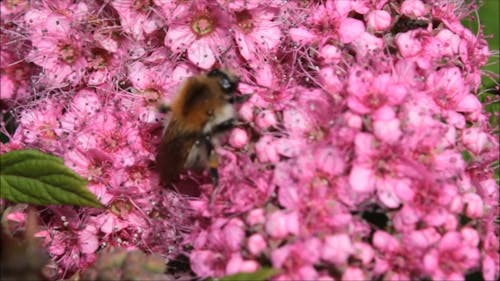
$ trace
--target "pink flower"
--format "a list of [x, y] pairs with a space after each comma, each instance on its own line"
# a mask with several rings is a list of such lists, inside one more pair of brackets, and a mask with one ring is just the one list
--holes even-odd
[[374, 233], [373, 242], [374, 246], [381, 250], [389, 252], [393, 252], [399, 249], [399, 241], [397, 240], [392, 236], [386, 232], [382, 231], [378, 231]]
[[85, 88], [77, 92], [74, 96], [65, 113], [59, 118], [60, 128], [58, 128], [54, 131], [60, 136], [62, 136], [76, 133], [86, 126], [102, 108], [102, 101], [95, 91], [89, 88]]
[[308, 116], [308, 114], [303, 110], [296, 108], [287, 108], [283, 113], [283, 122], [286, 129], [293, 133], [304, 133], [311, 130], [314, 125], [312, 118]]
[[399, 119], [394, 118], [389, 120], [377, 120], [373, 122], [374, 129], [374, 133], [377, 138], [387, 143], [393, 144], [397, 142], [401, 136], [402, 132], [400, 128], [400, 124], [401, 124]]
[[78, 147], [84, 150], [89, 150], [92, 146], [105, 155], [102, 156], [111, 158], [110, 155], [114, 155], [112, 164], [116, 168], [132, 166], [136, 160], [143, 155], [131, 152], [134, 147], [140, 147], [140, 139], [138, 130], [132, 124], [128, 123], [123, 124], [118, 118], [122, 116], [115, 116], [111, 114], [100, 114], [94, 121], [93, 125], [84, 129], [78, 137], [77, 143]]
[[375, 231], [373, 238], [373, 243], [377, 251], [373, 272], [376, 275], [383, 274], [385, 278], [392, 280], [398, 280], [417, 279], [425, 276], [422, 270], [422, 264], [421, 260], [422, 252], [412, 247], [408, 247], [397, 239], [386, 232], [382, 231]]
[[367, 17], [367, 28], [376, 31], [382, 31], [388, 28], [391, 24], [391, 15], [387, 12], [383, 10], [376, 10], [369, 12], [366, 17]]
[[365, 26], [363, 22], [359, 20], [351, 18], [347, 18], [343, 19], [340, 23], [338, 28], [339, 38], [342, 43], [349, 43], [353, 41], [359, 37], [365, 30]]
[[410, 186], [411, 184], [410, 180], [400, 179], [395, 179], [383, 178], [378, 180], [377, 181], [377, 196], [380, 201], [387, 207], [391, 208], [395, 208], [399, 207], [402, 201], [404, 201], [413, 199], [413, 191]]
[[31, 39], [34, 47], [28, 55], [28, 60], [44, 68], [46, 72], [47, 82], [52, 86], [61, 86], [65, 84], [77, 85], [83, 77], [87, 63], [82, 45], [82, 40], [83, 34], [71, 29], [71, 17], [67, 18], [55, 13], [45, 10], [32, 10], [25, 15], [25, 20], [32, 29], [32, 34]]
[[499, 197], [498, 186], [494, 180], [492, 179], [488, 179], [480, 182], [479, 185], [478, 189], [478, 193], [485, 202], [485, 205], [490, 206], [495, 206], [496, 202], [498, 202]]
[[[8, 120], [0, 123], [0, 132], [11, 140], [0, 148], [1, 153], [24, 148], [40, 149], [63, 157], [65, 164], [88, 181], [87, 187], [107, 208], [100, 209], [50, 206], [42, 210], [39, 234], [57, 269], [56, 279], [66, 279], [92, 264], [103, 247], [139, 248], [173, 261], [181, 254], [186, 255], [194, 278], [218, 278], [238, 272], [252, 272], [268, 264], [280, 271], [272, 280], [381, 279], [385, 280], [464, 279], [464, 275], [481, 269], [485, 280], [497, 278], [499, 254], [497, 215], [499, 195], [492, 164], [499, 158], [498, 146], [476, 93], [481, 80], [481, 69], [490, 54], [482, 30], [473, 33], [462, 25], [462, 17], [475, 12], [475, 4], [458, 6], [456, 1], [440, 1], [438, 6], [422, 0], [292, 1], [269, 0], [203, 1], [158, 0], [149, 1], [41, 1], [28, 5], [23, 1], [1, 1], [2, 29], [0, 59], [2, 112], [18, 126], [14, 133]], [[162, 121], [170, 116], [157, 112], [156, 103], [169, 103], [184, 79], [214, 67], [231, 71], [240, 77], [239, 92], [251, 97], [242, 104], [235, 103], [239, 125], [214, 144], [218, 159], [219, 185], [214, 186], [205, 172], [186, 171], [171, 189], [160, 186], [153, 157], [162, 138]], [[23, 231], [26, 208], [14, 205], [5, 217], [12, 234]]]
[[279, 155], [275, 144], [273, 144], [273, 140], [272, 136], [267, 135], [262, 137], [261, 137], [257, 143], [255, 145], [256, 153], [258, 158], [260, 162], [278, 162], [279, 158]]
[[[139, 214], [137, 210], [131, 209], [134, 207], [131, 202], [127, 202], [126, 200], [117, 199], [115, 196], [115, 199], [109, 203], [112, 212], [108, 213], [102, 214], [96, 217], [96, 222], [102, 232], [109, 235], [113, 234], [132, 226], [139, 228], [141, 227], [145, 227], [147, 224], [143, 217]], [[120, 244], [122, 240], [116, 240], [116, 242]]]
[[351, 73], [348, 89], [350, 95], [348, 98], [348, 104], [350, 108], [356, 112], [364, 114], [369, 113], [373, 113], [376, 119], [377, 114], [382, 114], [387, 110], [387, 106], [392, 106], [400, 104], [404, 99], [407, 93], [407, 91], [404, 86], [394, 81], [394, 79], [389, 75], [384, 74], [379, 76], [373, 77], [371, 73], [364, 72], [360, 70]]
[[83, 151], [79, 149], [73, 149], [66, 152], [65, 157], [64, 156], [66, 165], [72, 169], [92, 183], [104, 183], [109, 180], [113, 171], [113, 165], [112, 159], [100, 151], [93, 149], [89, 151]]
[[368, 193], [374, 190], [375, 182], [374, 175], [371, 169], [364, 167], [360, 166], [356, 166], [351, 169], [349, 180], [350, 185], [355, 191], [364, 193]]
[[468, 94], [455, 106], [457, 106], [456, 110], [460, 112], [473, 113], [478, 113], [481, 109], [481, 104], [477, 97], [478, 96], [476, 96], [472, 94]]
[[165, 45], [170, 48], [172, 52], [179, 54], [186, 50], [188, 59], [197, 66], [204, 69], [209, 69], [215, 64], [217, 57], [229, 48], [231, 43], [230, 37], [226, 32], [228, 23], [221, 10], [216, 5], [200, 2], [194, 5], [190, 13], [184, 17], [176, 19], [170, 25], [165, 37]]
[[447, 29], [443, 29], [437, 34], [435, 38], [440, 42], [435, 47], [439, 50], [440, 54], [440, 56], [451, 56], [449, 57], [456, 55], [459, 51], [460, 37], [449, 30]]
[[0, 6], [0, 11], [2, 15], [2, 16], [6, 17], [23, 12], [27, 8], [29, 4], [28, 1], [20, 0], [22, 1], [14, 0], [12, 1], [6, 1], [1, 3]]
[[326, 91], [331, 94], [339, 92], [342, 88], [343, 87], [342, 83], [339, 79], [339, 78], [335, 73], [333, 68], [329, 67], [324, 67], [320, 69], [319, 73], [320, 77], [319, 78], [321, 83], [323, 84]]
[[324, 60], [325, 63], [334, 63], [339, 62], [341, 58], [341, 54], [342, 54], [339, 48], [338, 48], [334, 45], [329, 44], [325, 44], [320, 48], [319, 53], [320, 57]]
[[478, 265], [480, 257], [478, 249], [464, 243], [464, 240], [460, 233], [456, 232], [447, 232], [439, 242], [437, 248], [431, 250], [425, 255], [424, 260], [425, 269], [434, 279], [459, 280], [464, 280], [464, 271]]
[[419, 249], [427, 249], [428, 247], [432, 247], [434, 244], [440, 240], [441, 236], [436, 230], [435, 228], [427, 228], [425, 229], [417, 230], [413, 231], [406, 237], [411, 246], [414, 246]]
[[447, 108], [455, 106], [463, 99], [467, 92], [466, 86], [464, 85], [464, 81], [462, 77], [458, 68], [455, 67], [451, 68], [444, 68], [430, 75], [427, 80], [427, 87], [431, 92], [433, 94], [435, 102], [442, 107]]
[[244, 237], [243, 224], [242, 220], [236, 219], [231, 219], [223, 229], [223, 233], [225, 237], [225, 243], [228, 245], [225, 245], [234, 251], [235, 251], [239, 249]]
[[26, 212], [28, 205], [24, 204], [20, 204], [13, 206], [6, 209], [3, 214], [3, 221], [4, 221], [3, 225], [4, 233], [10, 235], [14, 235], [23, 231], [26, 229], [27, 224], [26, 224], [28, 216]]
[[116, 74], [118, 66], [118, 61], [115, 55], [111, 54], [108, 50], [96, 47], [90, 50], [91, 54], [88, 59], [88, 63], [87, 68], [89, 74], [88, 81], [89, 85], [99, 85], [107, 82]]
[[275, 277], [279, 280], [315, 280], [318, 276], [318, 272], [314, 269], [313, 264], [317, 262], [320, 256], [319, 251], [321, 246], [318, 240], [311, 240], [303, 242], [296, 242], [295, 244], [289, 245], [275, 249], [271, 254], [271, 261], [274, 267], [284, 269], [285, 274]]
[[356, 164], [351, 170], [349, 178], [349, 183], [354, 190], [364, 194], [368, 194], [375, 190], [380, 201], [389, 208], [397, 208], [402, 201], [411, 200], [413, 197], [413, 192], [411, 188], [411, 182], [408, 178], [403, 178], [392, 175], [392, 173], [405, 166], [405, 163], [395, 155], [390, 153], [389, 155], [384, 152], [386, 150], [392, 150], [392, 147], [377, 143], [373, 136], [365, 133], [359, 133], [356, 137], [355, 142], [356, 146]]
[[245, 130], [238, 128], [236, 128], [232, 130], [229, 138], [229, 142], [232, 147], [240, 149], [246, 147], [244, 146], [248, 144], [249, 138], [249, 137]]
[[55, 207], [51, 210], [56, 214], [57, 219], [51, 220], [48, 230], [41, 231], [36, 234], [36, 237], [43, 238], [43, 243], [51, 256], [57, 258], [61, 267], [59, 271], [66, 270], [70, 272], [74, 272], [80, 268], [85, 268], [92, 264], [96, 258], [95, 252], [99, 246], [98, 243], [97, 229], [93, 221], [88, 222], [84, 228], [82, 225], [82, 221], [79, 217], [79, 214], [70, 208], [64, 207]]
[[258, 256], [267, 246], [267, 244], [263, 236], [259, 234], [254, 234], [248, 238], [247, 247], [252, 254], [256, 256]]
[[115, 186], [120, 186], [127, 191], [120, 191], [124, 194], [131, 194], [136, 195], [145, 192], [149, 192], [154, 185], [159, 181], [158, 176], [152, 171], [144, 164], [138, 164], [131, 166], [127, 167], [117, 170], [111, 183]]
[[21, 212], [9, 212], [5, 217], [6, 220], [11, 221], [18, 223], [24, 223], [26, 219], [26, 214]]
[[401, 8], [401, 13], [408, 16], [412, 18], [415, 17], [421, 17], [427, 14], [428, 13], [427, 9], [425, 5], [422, 1], [418, 0], [405, 0], [401, 5], [400, 10]]
[[499, 271], [500, 267], [498, 264], [498, 254], [497, 252], [496, 257], [496, 258], [489, 255], [487, 255], [483, 257], [482, 268], [482, 272], [485, 280], [495, 280], [499, 275]]
[[373, 260], [374, 256], [374, 251], [372, 247], [368, 244], [363, 242], [357, 242], [353, 244], [354, 249], [355, 247], [355, 251], [354, 255], [365, 265], [369, 264]]
[[276, 125], [278, 122], [276, 116], [276, 114], [271, 110], [264, 110], [260, 112], [259, 112], [255, 118], [256, 125], [260, 128], [264, 130]]
[[465, 227], [460, 230], [463, 240], [464, 244], [466, 244], [470, 246], [475, 247], [479, 244], [479, 236], [476, 230], [473, 229], [468, 227]]
[[[235, 11], [240, 11], [246, 9], [254, 9], [258, 7], [262, 2], [258, 0], [236, 0], [228, 2], [229, 1], [221, 0], [217, 0], [220, 4], [229, 9]], [[267, 2], [267, 6], [272, 7], [279, 5], [279, 1], [271, 0]]]
[[480, 196], [474, 193], [467, 193], [463, 196], [463, 200], [466, 207], [465, 209], [465, 213], [468, 217], [473, 218], [477, 218], [482, 216], [484, 211], [484, 206], [482, 200]]
[[403, 57], [411, 57], [415, 56], [420, 53], [423, 47], [421, 43], [418, 38], [421, 37], [423, 32], [419, 30], [411, 30], [404, 33], [398, 33], [395, 37], [395, 42], [397, 47], [399, 51]]
[[476, 128], [472, 127], [474, 128], [468, 128], [463, 130], [462, 133], [462, 140], [464, 144], [468, 149], [468, 150], [477, 155], [481, 153], [484, 150], [488, 149], [491, 145], [489, 138], [488, 140], [488, 135], [480, 129]]
[[342, 153], [336, 149], [332, 147], [325, 147], [323, 148], [319, 148], [315, 151], [316, 165], [317, 169], [322, 172], [330, 176], [334, 176], [341, 175], [345, 170], [345, 163], [342, 157]]
[[440, 154], [434, 155], [434, 159], [433, 165], [436, 170], [442, 172], [442, 177], [451, 177], [454, 175], [460, 174], [463, 170], [465, 168], [465, 164], [460, 154], [456, 151], [449, 149], [441, 152]]
[[336, 265], [342, 265], [346, 263], [349, 256], [355, 252], [354, 248], [349, 237], [345, 234], [338, 234], [329, 236], [325, 237], [324, 245], [322, 254], [322, 258]]
[[240, 53], [245, 59], [251, 63], [256, 63], [255, 61], [262, 53], [266, 53], [270, 55], [275, 51], [281, 39], [281, 32], [278, 21], [276, 19], [279, 10], [268, 6], [265, 8], [261, 7], [254, 9], [246, 9], [235, 12], [236, 23], [236, 27], [234, 35]]
[[290, 31], [290, 35], [293, 41], [306, 44], [307, 43], [311, 43], [315, 40], [317, 39], [316, 34], [313, 33], [306, 28], [304, 27], [301, 27], [297, 28], [291, 28]]
[[[158, 64], [148, 65], [138, 61], [128, 66], [128, 76], [134, 87], [145, 94], [149, 94], [148, 91], [155, 91], [157, 96], [156, 101], [168, 93], [170, 97], [174, 95], [171, 89], [171, 87], [176, 84], [173, 83], [172, 70], [171, 66], [167, 63], [162, 62]], [[161, 49], [161, 51], [165, 53], [164, 56], [166, 56], [166, 50]], [[182, 81], [176, 81], [178, 85]], [[150, 99], [152, 97], [146, 97]]]
[[[23, 62], [19, 56], [22, 55], [12, 51], [16, 48], [12, 46], [12, 50], [8, 50], [4, 49], [0, 51], [0, 66], [1, 70], [0, 77], [0, 100], [8, 104], [15, 100], [19, 100], [31, 96], [28, 87], [29, 84], [27, 80], [32, 68], [27, 62]], [[2, 39], [5, 41], [13, 39], [4, 35]]]
[[238, 112], [241, 119], [247, 122], [251, 122], [253, 120], [254, 116], [254, 107], [253, 103], [249, 102], [247, 102], [242, 105], [241, 105], [239, 110]]
[[298, 215], [296, 212], [286, 213], [282, 211], [276, 211], [269, 216], [266, 223], [265, 228], [266, 226], [266, 232], [273, 237], [278, 238], [283, 238], [289, 234], [298, 234], [299, 230], [299, 226]]
[[[457, 193], [456, 186], [450, 185], [446, 185], [441, 189], [435, 189], [431, 183], [424, 180], [423, 181], [417, 182], [414, 190], [416, 191], [413, 199], [408, 205], [409, 208], [416, 212], [416, 215], [424, 220], [427, 224], [437, 226], [446, 223], [448, 211], [446, 207], [450, 204]], [[434, 205], [431, 209], [430, 205]]]
[[5, 100], [13, 98], [15, 95], [15, 89], [14, 91], [15, 86], [13, 81], [7, 76], [5, 75], [1, 75], [0, 78], [1, 85], [0, 86], [0, 95], [1, 93], [0, 99]]
[[99, 245], [98, 239], [96, 233], [97, 235], [97, 229], [96, 227], [92, 225], [88, 225], [87, 227], [78, 234], [79, 242], [81, 245], [82, 253], [87, 254], [92, 254], [98, 249]]
[[213, 271], [212, 266], [216, 259], [216, 254], [210, 251], [206, 250], [194, 250], [190, 255], [190, 262], [192, 270], [199, 276], [214, 276], [215, 272]]
[[349, 281], [350, 280], [364, 280], [367, 278], [364, 272], [359, 268], [349, 266], [344, 272], [342, 275], [342, 279], [341, 280]]
[[45, 99], [39, 103], [31, 110], [23, 112], [19, 120], [20, 126], [17, 130], [23, 136], [24, 142], [31, 144], [38, 144], [53, 151], [59, 148], [56, 146], [57, 136], [56, 131], [59, 127], [58, 118], [60, 118], [61, 110], [61, 105], [50, 99]]
[[383, 39], [380, 38], [375, 36], [368, 32], [364, 32], [363, 34], [359, 36], [356, 40], [352, 42], [352, 44], [356, 51], [357, 55], [362, 56], [372, 55], [384, 49], [385, 44], [383, 40]]
[[[332, 38], [339, 39], [344, 43], [350, 43], [361, 35], [365, 30], [364, 22], [356, 19], [347, 17], [349, 12], [355, 7], [360, 8], [355, 4], [351, 5], [351, 2], [339, 2], [328, 1], [318, 5], [314, 4], [310, 6], [311, 10], [311, 15], [304, 17], [308, 20], [301, 21], [297, 15], [302, 7], [297, 10], [292, 12], [291, 16], [297, 21], [290, 29], [290, 35], [292, 40], [298, 44], [303, 45], [321, 41], [327, 38]], [[307, 22], [307, 26], [303, 26], [304, 22]], [[336, 32], [331, 32], [333, 30]]]
[[226, 269], [226, 275], [230, 275], [242, 272], [252, 272], [256, 271], [259, 267], [258, 263], [256, 261], [252, 260], [243, 260], [240, 254], [238, 253], [234, 253], [229, 260]]
[[264, 210], [259, 208], [260, 209], [255, 209], [250, 211], [248, 214], [247, 218], [247, 222], [249, 225], [253, 225], [257, 224], [264, 223], [265, 219], [265, 217]]
[[145, 36], [157, 30], [163, 26], [162, 20], [160, 18], [156, 13], [150, 11], [154, 9], [154, 5], [150, 1], [130, 0], [111, 1], [112, 7], [117, 11], [120, 17], [121, 25], [124, 31], [132, 35], [137, 40], [144, 40]]

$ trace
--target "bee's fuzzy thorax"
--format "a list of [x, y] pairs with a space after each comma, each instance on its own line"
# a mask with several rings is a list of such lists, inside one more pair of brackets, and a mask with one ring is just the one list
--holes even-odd
[[201, 131], [208, 120], [218, 108], [223, 106], [226, 102], [222, 94], [218, 88], [219, 86], [214, 79], [209, 79], [203, 76], [189, 78], [185, 83], [171, 106], [172, 110], [172, 117], [186, 125], [186, 130], [191, 131]]

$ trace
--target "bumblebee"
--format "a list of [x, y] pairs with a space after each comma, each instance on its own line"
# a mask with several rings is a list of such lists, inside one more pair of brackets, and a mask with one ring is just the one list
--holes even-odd
[[214, 69], [205, 74], [188, 78], [171, 104], [162, 108], [162, 112], [169, 112], [171, 117], [167, 121], [156, 159], [162, 185], [167, 185], [178, 179], [179, 175], [186, 170], [198, 170], [207, 168], [214, 186], [218, 185], [218, 158], [214, 148], [218, 137], [222, 133], [234, 127], [237, 117], [233, 104], [242, 100], [241, 95], [235, 95], [239, 81], [237, 77], [225, 71]]

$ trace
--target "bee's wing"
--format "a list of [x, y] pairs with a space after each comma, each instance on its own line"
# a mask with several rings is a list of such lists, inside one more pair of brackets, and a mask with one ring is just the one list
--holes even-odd
[[197, 134], [193, 134], [185, 133], [180, 129], [179, 124], [175, 121], [171, 121], [166, 130], [159, 148], [156, 160], [162, 183], [167, 184], [176, 179], [181, 171], [186, 167], [185, 164], [192, 149], [194, 144], [199, 137]]

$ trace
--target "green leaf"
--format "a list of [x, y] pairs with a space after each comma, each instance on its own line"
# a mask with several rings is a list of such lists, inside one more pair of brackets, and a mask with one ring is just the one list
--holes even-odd
[[[485, 35], [489, 36], [488, 41], [490, 51], [498, 51], [500, 47], [500, 38], [499, 40], [500, 32], [500, 22], [498, 14], [500, 7], [500, 2], [493, 0], [488, 0], [484, 2], [484, 5], [480, 7], [479, 12], [479, 16], [481, 23], [484, 27], [484, 31]], [[489, 58], [487, 65], [483, 68], [499, 75], [499, 71], [500, 67], [498, 59], [498, 55], [494, 55]], [[483, 77], [483, 84], [485, 88], [493, 87], [495, 82], [490, 79]]]
[[259, 270], [251, 273], [239, 273], [232, 275], [226, 276], [218, 280], [223, 281], [263, 281], [267, 280], [277, 273], [277, 270], [276, 270], [272, 268], [263, 268]]
[[461, 152], [463, 159], [466, 163], [470, 163], [472, 160], [472, 156], [468, 150], [465, 150], [461, 151]]
[[[500, 6], [500, 1], [496, 0], [487, 0], [483, 1], [479, 1], [480, 5], [479, 10], [479, 19], [480, 23], [484, 28], [484, 34], [486, 35], [490, 51], [498, 51], [500, 47], [500, 18], [498, 17], [498, 13]], [[488, 61], [487, 65], [483, 67], [483, 69], [499, 75], [500, 66], [498, 60], [498, 55], [492, 55]], [[478, 30], [477, 19], [463, 19], [463, 24], [475, 34]], [[482, 80], [482, 89], [486, 89], [494, 87], [495, 84], [493, 80], [483, 75]]]
[[13, 151], [0, 155], [0, 197], [14, 202], [41, 205], [52, 205], [59, 204], [98, 207], [103, 207], [97, 199], [86, 187], [87, 181], [65, 166], [63, 160], [57, 157], [34, 150], [19, 150]]

